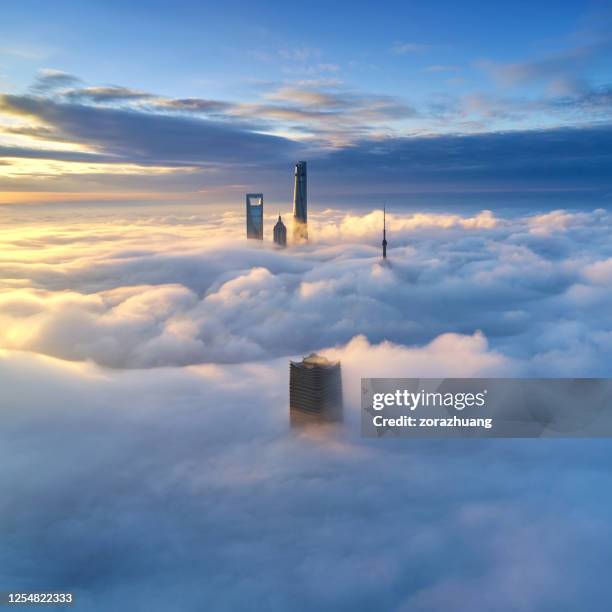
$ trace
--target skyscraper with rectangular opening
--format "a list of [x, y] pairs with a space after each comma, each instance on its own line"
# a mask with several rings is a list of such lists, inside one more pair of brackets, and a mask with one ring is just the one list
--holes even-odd
[[293, 237], [295, 242], [300, 242], [308, 239], [307, 224], [307, 164], [304, 160], [296, 163], [294, 171], [294, 188], [293, 223]]
[[247, 238], [263, 240], [263, 194], [252, 194], [246, 194], [246, 222]]

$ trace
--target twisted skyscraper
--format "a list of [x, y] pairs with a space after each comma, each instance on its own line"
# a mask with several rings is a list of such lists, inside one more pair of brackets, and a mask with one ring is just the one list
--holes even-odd
[[308, 239], [307, 226], [307, 165], [305, 161], [300, 161], [296, 163], [294, 173], [294, 187], [293, 228], [293, 236], [294, 242], [300, 242]]

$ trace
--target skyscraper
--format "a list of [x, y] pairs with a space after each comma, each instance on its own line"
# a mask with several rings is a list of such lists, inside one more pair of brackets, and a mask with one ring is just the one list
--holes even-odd
[[307, 224], [307, 165], [305, 161], [300, 161], [296, 163], [294, 171], [294, 195], [293, 218], [293, 237], [295, 242], [300, 242], [308, 239]]
[[383, 254], [383, 259], [386, 259], [387, 255], [387, 250], [386, 229], [386, 205], [384, 205], [383, 208], [383, 238], [382, 242]]
[[273, 229], [273, 240], [277, 245], [285, 247], [287, 243], [287, 233], [286, 228], [279, 213], [278, 220]]
[[342, 383], [340, 362], [331, 362], [325, 357], [313, 353], [299, 362], [290, 361], [290, 412], [292, 423], [297, 423], [309, 420], [337, 421], [342, 419]]
[[252, 194], [246, 194], [246, 222], [247, 238], [263, 240], [263, 194]]

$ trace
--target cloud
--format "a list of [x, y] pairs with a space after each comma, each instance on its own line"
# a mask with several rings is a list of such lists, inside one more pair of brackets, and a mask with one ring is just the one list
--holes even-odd
[[[479, 205], [491, 209], [490, 194], [499, 194], [501, 204], [511, 204], [525, 197], [568, 206], [596, 205], [611, 189], [607, 168], [611, 152], [607, 85], [594, 86], [574, 80], [570, 87], [536, 99], [509, 98], [475, 92], [461, 96], [439, 95], [418, 105], [397, 97], [351, 89], [336, 80], [304, 79], [263, 86], [251, 102], [234, 102], [204, 98], [171, 98], [123, 86], [87, 86], [69, 81], [72, 75], [53, 72], [42, 76], [49, 81], [49, 89], [23, 95], [0, 95], [0, 111], [8, 120], [0, 130], [6, 143], [0, 150], [5, 159], [0, 174], [3, 191], [87, 192], [95, 180], [95, 192], [152, 192], [183, 193], [187, 199], [200, 192], [229, 200], [234, 194], [218, 195], [222, 185], [256, 185], [272, 202], [286, 198], [286, 169], [296, 159], [307, 157], [319, 178], [319, 200], [326, 205], [370, 203], [373, 198], [412, 204], [462, 203], [468, 196]], [[543, 129], [516, 129], [533, 125], [534, 116]], [[46, 160], [41, 164], [18, 161], [23, 158]], [[560, 88], [560, 75], [549, 81]], [[99, 164], [88, 174], [86, 164]], [[569, 122], [577, 127], [554, 127]]]
[[270, 99], [301, 105], [306, 108], [314, 108], [323, 113], [333, 113], [337, 115], [336, 120], [342, 121], [347, 115], [357, 121], [381, 121], [415, 116], [415, 110], [398, 99], [391, 96], [371, 95], [365, 95], [339, 89], [332, 91], [317, 90], [312, 88], [284, 87], [269, 94]]
[[612, 152], [612, 131], [607, 124], [586, 129], [555, 129], [505, 132], [499, 133], [401, 138], [388, 138], [377, 142], [363, 141], [349, 148], [331, 153], [323, 163], [312, 162], [311, 166], [324, 175], [324, 183], [341, 170], [344, 184], [355, 193], [363, 192], [389, 198], [394, 194], [449, 192], [471, 191], [471, 201], [491, 201], [491, 196], [480, 197], [477, 192], [504, 193], [511, 198], [513, 192], [549, 194], [555, 198], [572, 198], [576, 205], [581, 206], [590, 191], [589, 201], [596, 201], [611, 190], [608, 169]]
[[[593, 88], [553, 64], [501, 69], [500, 76], [518, 84], [541, 82], [555, 91], [546, 105], [479, 95], [437, 105], [446, 130], [475, 131], [484, 117], [489, 134], [431, 136], [431, 114], [393, 97], [346, 89], [336, 82], [292, 83], [268, 89], [251, 105], [201, 98], [168, 98], [119, 86], [85, 86], [66, 73], [43, 73], [34, 93], [0, 97], [1, 112], [11, 115], [2, 154], [3, 189], [54, 189], [56, 198], [76, 185], [91, 199], [109, 183], [122, 192], [142, 172], [149, 191], [168, 184], [217, 200], [221, 190], [238, 205], [252, 185], [288, 203], [291, 161], [305, 150], [299, 139], [316, 143], [308, 162], [311, 176], [310, 244], [278, 251], [268, 241], [273, 215], [266, 217], [266, 242], [245, 242], [242, 213], [218, 214], [204, 207], [7, 207], [0, 210], [0, 479], [9, 495], [0, 497], [0, 582], [16, 590], [75, 590], [79, 610], [209, 609], [324, 610], [475, 610], [559, 612], [602, 609], [611, 598], [608, 503], [610, 450], [609, 441], [415, 441], [409, 445], [359, 437], [360, 376], [608, 376], [612, 350], [610, 212], [597, 207], [610, 191], [611, 127], [603, 122], [590, 128], [496, 132], [497, 121], [513, 124], [554, 108], [570, 113], [607, 108], [607, 86]], [[292, 432], [288, 425], [287, 362], [314, 349], [342, 361], [346, 419], [341, 426]], [[313, 50], [296, 48], [282, 58], [309, 70], [336, 71]], [[380, 265], [381, 211], [355, 211], [358, 202], [377, 209], [386, 198], [390, 266]], [[439, 196], [448, 212], [422, 212], [423, 194]], [[575, 208], [541, 212], [544, 196], [558, 207], [571, 196]], [[396, 125], [409, 120], [416, 136], [397, 137]], [[467, 193], [473, 213], [451, 206]], [[424, 52], [414, 43], [403, 43], [403, 54]], [[503, 209], [509, 193], [523, 210]], [[80, 183], [67, 182], [81, 169]]]
[[590, 56], [589, 49], [581, 48], [563, 52], [541, 59], [503, 64], [486, 61], [481, 62], [480, 66], [501, 84], [509, 87], [520, 85], [537, 83], [553, 79], [564, 78], [574, 75], [584, 64], [585, 60]]
[[328, 92], [323, 91], [311, 88], [287, 87], [283, 87], [268, 94], [269, 99], [301, 104], [307, 107], [340, 108], [346, 106], [346, 100], [341, 94]]
[[[246, 365], [114, 372], [86, 364], [73, 365], [24, 353], [0, 353], [0, 383], [3, 388], [0, 466], [3, 482], [14, 492], [0, 503], [3, 548], [2, 581], [24, 591], [43, 581], [49, 588], [74, 590], [81, 610], [105, 608], [158, 611], [173, 608], [195, 609], [205, 595], [208, 606], [216, 610], [244, 609], [253, 600], [268, 610], [355, 609], [441, 610], [452, 600], [454, 609], [467, 611], [482, 603], [502, 612], [518, 609], [573, 611], [578, 603], [594, 610], [611, 595], [603, 576], [610, 554], [605, 544], [610, 527], [595, 491], [605, 490], [609, 452], [608, 442], [540, 440], [537, 445], [512, 440], [498, 441], [415, 441], [409, 446], [359, 438], [358, 407], [351, 398], [345, 402], [346, 424], [340, 429], [296, 432], [288, 430], [286, 359]], [[359, 376], [374, 358], [405, 374], [427, 362], [437, 371], [474, 373], [482, 371], [471, 359], [486, 359], [479, 338], [413, 352], [388, 344], [370, 346], [361, 338], [340, 349], [346, 389], [359, 389]], [[452, 349], [455, 357], [440, 368], [434, 361]], [[528, 479], [522, 466], [531, 465]]]
[[0, 47], [0, 52], [1, 54], [15, 57], [19, 59], [32, 60], [45, 60], [56, 53], [58, 50], [48, 46], [43, 46], [39, 44], [34, 45], [26, 43], [21, 39], [18, 44], [12, 43]]
[[418, 53], [416, 54], [422, 53], [430, 49], [430, 45], [420, 43], [412, 42], [403, 42], [399, 41], [399, 42], [394, 43], [391, 49], [392, 53], [399, 55], [413, 54]]
[[612, 285], [612, 258], [608, 258], [594, 263], [587, 266], [584, 271], [586, 277], [597, 285], [606, 286]]
[[[37, 152], [33, 147], [11, 147], [0, 150], [6, 157], [51, 159], [166, 167], [200, 167], [201, 173], [168, 174], [168, 187], [158, 184], [161, 191], [193, 191], [236, 184], [255, 185], [268, 196], [268, 202], [283, 202], [289, 197], [291, 161], [307, 155], [311, 175], [317, 177], [317, 203], [331, 206], [369, 206], [384, 199], [390, 204], [422, 206], [426, 204], [469, 204], [490, 208], [496, 205], [524, 205], [526, 198], [543, 206], [597, 207], [605, 204], [605, 196], [612, 191], [609, 169], [612, 155], [612, 131], [607, 124], [581, 129], [553, 129], [484, 134], [371, 139], [361, 137], [353, 146], [330, 150], [318, 148], [312, 156], [301, 146], [285, 138], [253, 134], [228, 127], [222, 122], [203, 122], [196, 118], [138, 114], [127, 110], [87, 108], [74, 114], [63, 105], [58, 108], [41, 103], [43, 118], [54, 126], [53, 131], [91, 147], [92, 151], [70, 152], [49, 150]], [[236, 202], [236, 193], [226, 189], [215, 193], [215, 204], [219, 197]], [[83, 191], [83, 185], [64, 185], [53, 186], [60, 191]], [[20, 185], [25, 192], [40, 189], [40, 181]], [[335, 127], [330, 119], [321, 119], [322, 131], [327, 121], [332, 135]], [[136, 182], [129, 190], [152, 191]], [[18, 101], [18, 109], [30, 110], [30, 104]], [[115, 190], [120, 184], [114, 176], [110, 184]], [[107, 129], [100, 129], [103, 121]]]
[[584, 44], [578, 45], [536, 58], [517, 62], [502, 63], [487, 61], [480, 61], [479, 66], [487, 72], [502, 85], [510, 87], [525, 85], [544, 84], [553, 85], [560, 80], [577, 81], [581, 80], [591, 65], [600, 57], [605, 56], [609, 50], [612, 41], [608, 35], [590, 41]]
[[151, 98], [151, 94], [130, 88], [118, 86], [99, 86], [95, 87], [86, 87], [77, 89], [73, 89], [65, 93], [66, 98], [76, 101], [87, 101], [99, 103], [118, 102], [126, 101], [143, 100]]
[[588, 227], [592, 221], [594, 216], [599, 216], [607, 214], [601, 209], [597, 209], [593, 215], [586, 213], [572, 213], [562, 210], [555, 210], [539, 215], [535, 215], [528, 220], [529, 230], [532, 233], [538, 235], [549, 235], [559, 232], [565, 232], [580, 225]]
[[165, 166], [110, 162], [98, 162], [91, 160], [73, 158], [68, 161], [32, 159], [26, 161], [23, 155], [15, 157], [5, 157], [2, 161], [3, 167], [2, 172], [3, 176], [9, 179], [22, 176], [51, 177], [56, 177], [74, 175], [146, 175], [151, 177], [157, 175], [194, 172], [197, 168], [184, 166], [180, 167]]
[[[486, 339], [490, 351], [499, 353], [523, 373], [603, 372], [612, 347], [606, 331], [612, 322], [600, 309], [609, 295], [599, 268], [609, 259], [607, 244], [612, 221], [605, 210], [586, 212], [559, 211], [506, 219], [486, 211], [470, 216], [438, 213], [386, 214], [391, 267], [380, 266], [382, 211], [359, 215], [330, 210], [310, 215], [310, 245], [278, 251], [270, 243], [252, 244], [235, 237], [243, 233], [243, 218], [235, 213], [221, 217], [154, 218], [137, 223], [124, 219], [75, 227], [64, 222], [21, 235], [18, 228], [4, 237], [1, 273], [5, 279], [0, 298], [0, 347], [37, 352], [74, 361], [90, 360], [114, 368], [145, 368], [206, 363], [235, 363], [280, 357], [343, 344], [362, 334], [375, 344], [389, 339], [409, 347], [428, 345], [448, 333]], [[571, 350], [578, 361], [562, 361], [565, 350]], [[43, 244], [48, 245], [45, 256], [30, 257]], [[270, 229], [273, 215], [265, 220]]]
[[41, 69], [31, 89], [38, 94], [49, 94], [59, 89], [72, 87], [80, 82], [79, 78], [63, 71], [54, 69]]
[[295, 145], [284, 138], [257, 133], [236, 127], [223, 122], [204, 119], [137, 112], [131, 110], [51, 101], [34, 97], [5, 95], [0, 97], [0, 110], [11, 115], [34, 118], [53, 128], [61, 139], [88, 145], [120, 158], [140, 162], [164, 159], [168, 162], [181, 163], [221, 163], [257, 160], [261, 163], [284, 156], [295, 150]]
[[567, 91], [562, 92], [567, 94], [558, 99], [555, 103], [559, 108], [566, 109], [574, 109], [580, 112], [587, 112], [593, 114], [604, 114], [606, 117], [612, 110], [612, 86], [589, 87], [588, 85], [580, 84], [569, 87]]
[[[282, 250], [242, 239], [243, 215], [230, 211], [217, 216], [199, 209], [50, 209], [44, 213], [23, 207], [2, 210], [0, 317], [0, 478], [11, 494], [0, 501], [0, 580], [18, 591], [45, 588], [75, 590], [80, 610], [197, 608], [203, 597], [214, 610], [244, 609], [252, 600], [267, 610], [372, 609], [435, 611], [449, 606], [465, 612], [481, 605], [504, 612], [518, 609], [569, 612], [581, 606], [595, 610], [608, 600], [609, 521], [600, 501], [609, 479], [609, 443], [604, 440], [495, 440], [413, 441], [410, 445], [360, 438], [359, 404], [361, 376], [607, 376], [612, 355], [610, 236], [612, 216], [604, 210], [519, 215], [387, 212], [390, 266], [380, 266], [381, 210], [362, 215], [331, 210], [311, 212], [311, 244]], [[313, 430], [289, 430], [287, 362], [313, 349], [342, 361], [345, 404], [344, 425]]]
[[297, 139], [315, 139], [321, 146], [330, 145], [337, 147], [349, 145], [357, 139], [370, 136], [378, 130], [389, 129], [393, 122], [415, 116], [416, 112], [411, 106], [396, 97], [362, 93], [346, 89], [339, 85], [303, 82], [305, 83], [287, 85], [268, 91], [265, 95], [265, 103], [245, 103], [237, 105], [227, 112], [231, 115], [279, 123]]
[[229, 103], [221, 101], [198, 98], [190, 98], [174, 99], [158, 98], [154, 103], [157, 107], [164, 109], [180, 111], [195, 112], [207, 114], [216, 114], [231, 109], [233, 105]]
[[[74, 87], [56, 91], [48, 98], [38, 95], [0, 95], [0, 112], [20, 122], [5, 129], [5, 133], [26, 137], [28, 148], [32, 148], [32, 139], [45, 146], [40, 156], [50, 155], [48, 142], [69, 143], [131, 163], [152, 162], [152, 158], [163, 156], [166, 161], [157, 164], [184, 163], [189, 157], [191, 163], [216, 164], [264, 163], [298, 156], [299, 144], [285, 136], [289, 131], [295, 140], [314, 139], [323, 146], [346, 144], [357, 138], [361, 138], [390, 123], [414, 115], [414, 108], [391, 96], [372, 95], [346, 90], [337, 85], [311, 82], [280, 87], [265, 92], [262, 102], [236, 103], [198, 98], [166, 98], [130, 88], [116, 86]], [[286, 133], [281, 136], [269, 133]]]

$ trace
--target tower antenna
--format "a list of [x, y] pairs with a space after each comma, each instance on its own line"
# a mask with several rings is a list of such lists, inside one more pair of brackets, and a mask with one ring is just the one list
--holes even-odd
[[383, 238], [382, 242], [383, 254], [383, 259], [387, 260], [386, 259], [387, 255], [386, 250], [387, 252], [386, 228], [386, 203], [384, 203], [383, 206]]

